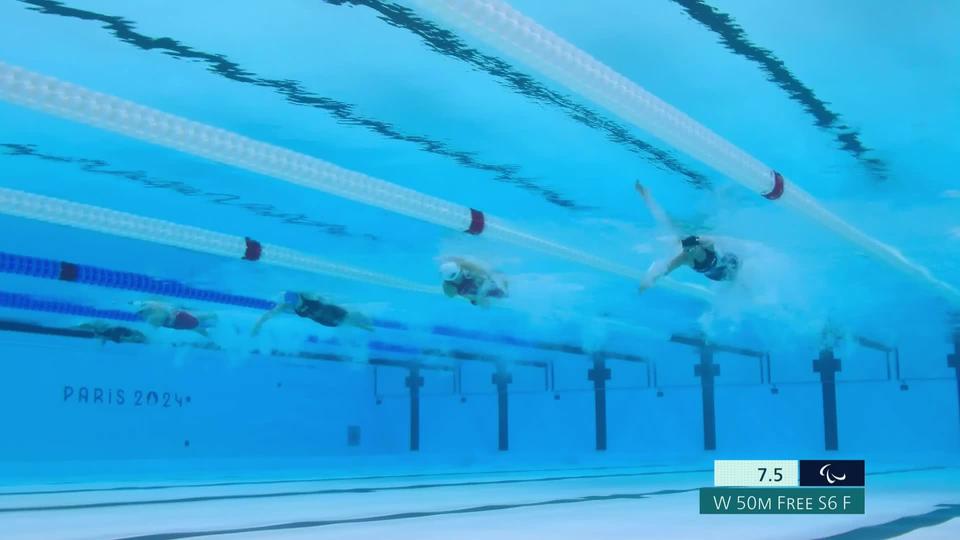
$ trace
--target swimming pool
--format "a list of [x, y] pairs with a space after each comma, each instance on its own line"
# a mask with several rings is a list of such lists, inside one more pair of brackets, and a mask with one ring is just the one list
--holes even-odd
[[[298, 0], [220, 3], [21, 0], [0, 5], [0, 226], [0, 348], [6, 361], [0, 396], [5, 413], [0, 519], [17, 538], [357, 537], [583, 537], [745, 537], [953, 538], [956, 532], [960, 319], [960, 190], [955, 171], [960, 119], [956, 7], [938, 2], [776, 2], [675, 0], [625, 2]], [[805, 459], [866, 459], [867, 512], [858, 516], [753, 516], [720, 521], [698, 513], [696, 489], [709, 485], [713, 459]]]

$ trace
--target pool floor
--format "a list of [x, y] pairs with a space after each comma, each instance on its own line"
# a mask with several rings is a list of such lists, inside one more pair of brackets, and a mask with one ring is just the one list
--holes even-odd
[[858, 540], [886, 538], [933, 539], [960, 539], [960, 469], [929, 464], [912, 467], [875, 467], [868, 472], [866, 515], [822, 516], [703, 516], [698, 513], [698, 488], [712, 485], [711, 465], [702, 463], [683, 466], [607, 467], [473, 472], [469, 469], [423, 474], [375, 474], [349, 478], [304, 474], [297, 477], [144, 483], [116, 482], [7, 487], [0, 494], [0, 529], [4, 538], [29, 539], [129, 539], [172, 540], [181, 538], [270, 539], [528, 539], [735, 538], [739, 540], [832, 538]]

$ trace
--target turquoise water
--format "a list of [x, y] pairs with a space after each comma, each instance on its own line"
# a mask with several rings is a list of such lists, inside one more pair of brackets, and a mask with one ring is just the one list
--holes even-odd
[[[701, 471], [692, 484], [665, 484], [668, 489], [708, 486], [711, 459], [839, 457], [866, 460], [869, 472], [955, 465], [958, 448], [958, 372], [947, 364], [957, 323], [955, 294], [930, 284], [960, 285], [960, 185], [955, 174], [960, 116], [960, 54], [955, 44], [960, 7], [940, 2], [802, 2], [690, 1], [512, 2], [513, 7], [789, 178], [786, 200], [800, 187], [830, 212], [923, 269], [919, 278], [782, 201], [769, 201], [511, 51], [412, 2], [289, 0], [272, 4], [23, 0], [0, 4], [0, 62], [316, 158], [486, 214], [490, 227], [478, 236], [435, 224], [16, 103], [0, 99], [0, 187], [256, 240], [265, 246], [261, 262], [242, 261], [243, 248], [222, 256], [126, 236], [119, 226], [97, 231], [0, 210], [0, 349], [5, 366], [0, 388], [5, 424], [0, 450], [4, 494], [68, 484], [102, 487], [260, 481], [471, 474], [480, 481], [547, 474], [581, 476], [594, 497], [636, 486], [590, 484], [597, 470]], [[710, 237], [744, 262], [736, 284], [713, 282], [685, 267], [670, 276], [700, 293], [661, 284], [640, 295], [637, 278], [502, 240], [496, 223], [642, 273], [677, 252], [677, 239], [651, 217], [632, 187], [640, 179], [684, 233]], [[310, 291], [374, 321], [374, 330], [328, 328], [288, 314], [269, 321], [256, 337], [250, 329], [284, 291]], [[449, 256], [469, 258], [507, 280], [510, 295], [487, 309], [441, 294], [439, 265]], [[66, 279], [60, 262], [143, 275], [250, 301], [207, 301], [98, 278]], [[829, 448], [820, 375], [811, 368], [824, 349], [823, 329], [837, 333], [837, 449]], [[218, 317], [209, 335], [148, 325], [135, 312], [143, 300]], [[699, 347], [678, 343], [686, 337], [715, 345], [715, 442], [710, 443]], [[270, 264], [279, 246], [340, 266], [333, 276]], [[142, 332], [147, 344], [100, 340], [87, 325], [97, 321]], [[362, 501], [341, 503], [364, 517], [385, 510]], [[120, 538], [134, 533], [90, 530], [88, 538]], [[48, 271], [19, 263], [25, 256], [49, 261]], [[0, 504], [0, 522], [16, 507], [35, 503]], [[351, 280], [345, 267], [376, 274]], [[407, 383], [424, 377], [416, 399]], [[263, 524], [288, 519], [263, 511]]]

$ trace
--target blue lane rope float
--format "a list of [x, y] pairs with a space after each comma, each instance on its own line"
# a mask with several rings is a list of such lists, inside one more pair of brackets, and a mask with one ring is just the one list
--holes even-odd
[[120, 289], [207, 302], [239, 306], [268, 311], [277, 306], [276, 302], [257, 298], [192, 287], [177, 281], [157, 279], [147, 275], [130, 272], [125, 272], [55, 260], [32, 257], [0, 252], [0, 273], [19, 274], [38, 278], [67, 281], [108, 288]]
[[101, 319], [107, 319], [128, 322], [142, 322], [141, 317], [134, 313], [117, 310], [104, 310], [64, 301], [39, 299], [28, 295], [0, 291], [0, 307], [22, 310], [36, 311]]
[[371, 350], [381, 352], [387, 352], [417, 355], [422, 354], [422, 349], [418, 347], [396, 344], [388, 343], [377, 341], [372, 341], [368, 343], [368, 348]]

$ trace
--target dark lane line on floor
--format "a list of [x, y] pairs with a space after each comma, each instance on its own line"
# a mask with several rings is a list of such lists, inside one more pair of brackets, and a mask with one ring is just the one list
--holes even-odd
[[449, 158], [463, 167], [492, 173], [496, 181], [513, 185], [538, 195], [549, 203], [573, 210], [584, 210], [589, 208], [550, 189], [537, 184], [533, 179], [520, 176], [520, 165], [487, 163], [477, 158], [475, 152], [452, 148], [446, 143], [426, 136], [401, 132], [397, 127], [385, 121], [361, 116], [355, 112], [355, 105], [312, 93], [296, 80], [265, 78], [244, 68], [224, 55], [198, 50], [170, 37], [151, 37], [136, 31], [134, 23], [121, 17], [71, 7], [54, 0], [19, 0], [29, 6], [29, 10], [44, 14], [97, 22], [117, 39], [145, 51], [158, 50], [173, 58], [197, 61], [206, 65], [209, 72], [237, 82], [270, 89], [285, 98], [288, 103], [320, 109], [328, 113], [341, 125], [359, 126], [392, 140], [415, 144], [421, 151]]
[[935, 471], [941, 471], [947, 469], [951, 469], [954, 467], [946, 467], [942, 465], [934, 465], [929, 467], [915, 467], [907, 469], [892, 469], [888, 471], [879, 471], [867, 473], [867, 476], [878, 476], [886, 474], [897, 474], [914, 472]]
[[[275, 485], [298, 483], [313, 483], [343, 481], [380, 480], [467, 476], [561, 472], [578, 472], [635, 469], [643, 467], [627, 466], [607, 466], [603, 467], [521, 469], [505, 470], [489, 470], [470, 472], [419, 473], [411, 474], [355, 476], [349, 477], [334, 477], [247, 481], [239, 481], [160, 485], [120, 486], [97, 488], [83, 488], [0, 492], [0, 498], [7, 496], [33, 496], [61, 494], [157, 490], [217, 487]], [[950, 468], [944, 466], [927, 466], [865, 473], [870, 476], [941, 470]], [[661, 465], [646, 466], [652, 467]]]
[[0, 492], [0, 496], [42, 495], [99, 492], [155, 490], [249, 485], [262, 485], [343, 481], [404, 479], [438, 477], [446, 477], [478, 475], [517, 474], [535, 473], [603, 471], [660, 467], [664, 465], [649, 465], [645, 467], [631, 466], [614, 466], [571, 468], [554, 468], [466, 471], [430, 473], [418, 473], [406, 474], [311, 478], [272, 480], [246, 480], [170, 485], [120, 486], [98, 488], [84, 488], [49, 490], [37, 490], [13, 492]]
[[0, 156], [19, 157], [26, 157], [48, 162], [73, 165], [90, 174], [102, 175], [125, 180], [150, 189], [162, 189], [188, 197], [195, 197], [214, 204], [244, 209], [256, 215], [277, 220], [281, 223], [314, 227], [330, 235], [342, 237], [361, 237], [375, 241], [380, 239], [375, 235], [350, 232], [346, 225], [321, 221], [301, 213], [286, 212], [270, 204], [243, 201], [240, 195], [221, 191], [209, 191], [179, 180], [168, 180], [153, 176], [142, 170], [129, 170], [119, 169], [107, 161], [89, 157], [76, 157], [56, 154], [39, 150], [37, 144], [27, 143], [9, 143], [0, 143]]
[[498, 57], [485, 54], [469, 46], [456, 34], [420, 17], [410, 9], [395, 3], [378, 0], [323, 0], [332, 5], [366, 6], [378, 13], [380, 19], [391, 26], [408, 31], [418, 36], [429, 49], [444, 56], [461, 61], [493, 77], [505, 87], [539, 104], [558, 108], [574, 121], [605, 134], [608, 140], [624, 147], [657, 167], [680, 174], [694, 187], [700, 189], [711, 189], [711, 181], [704, 175], [688, 168], [668, 152], [633, 135], [629, 129], [602, 114], [579, 103], [570, 97], [552, 90], [532, 77], [518, 70], [511, 64]]
[[701, 488], [666, 490], [644, 493], [613, 494], [549, 500], [530, 503], [487, 505], [431, 512], [412, 512], [336, 520], [303, 521], [283, 523], [263, 526], [231, 529], [163, 533], [117, 538], [113, 540], [176, 540], [208, 536], [312, 528], [336, 525], [356, 524], [463, 514], [467, 514], [555, 505], [624, 500], [638, 500], [655, 496], [694, 492]]
[[880, 540], [898, 537], [915, 531], [919, 529], [941, 525], [953, 519], [960, 518], [960, 504], [938, 504], [935, 510], [923, 514], [905, 516], [889, 522], [871, 526], [862, 527], [831, 536], [818, 538], [817, 540]]
[[941, 466], [925, 466], [927, 467], [922, 467], [898, 469], [884, 471], [870, 472], [866, 473], [866, 476], [872, 476], [894, 474], [918, 472], [941, 470], [949, 469], [951, 467]]
[[643, 477], [648, 476], [662, 476], [680, 474], [710, 473], [713, 469], [691, 469], [672, 471], [654, 471], [631, 473], [550, 477], [544, 477], [532, 479], [507, 479], [483, 481], [421, 484], [413, 484], [398, 486], [342, 488], [265, 493], [198, 496], [169, 499], [158, 499], [36, 506], [0, 508], [0, 513], [71, 510], [88, 510], [88, 509], [192, 503], [231, 500], [263, 499], [287, 497], [347, 494], [361, 494], [441, 488], [472, 487], [598, 479]]
[[770, 81], [786, 92], [790, 99], [800, 104], [803, 109], [813, 117], [815, 126], [829, 131], [833, 133], [842, 150], [850, 154], [880, 179], [886, 179], [887, 165], [882, 160], [866, 156], [872, 150], [861, 143], [859, 131], [842, 123], [841, 115], [830, 109], [828, 103], [820, 99], [812, 89], [799, 80], [775, 54], [753, 43], [744, 30], [733, 17], [720, 11], [701, 0], [670, 0], [683, 8], [691, 18], [719, 36], [720, 40], [724, 47], [733, 53], [759, 65]]

